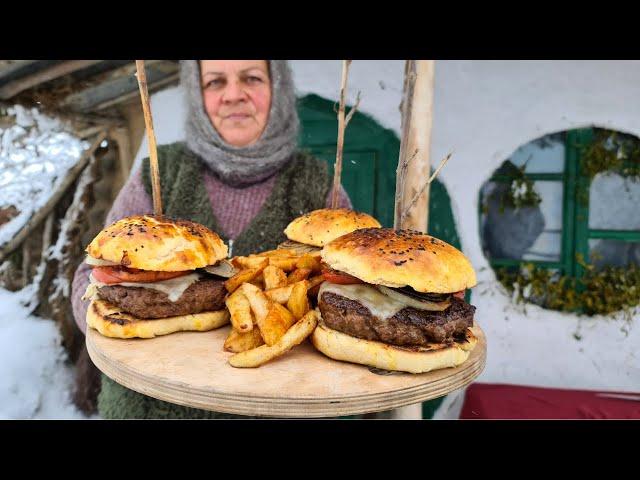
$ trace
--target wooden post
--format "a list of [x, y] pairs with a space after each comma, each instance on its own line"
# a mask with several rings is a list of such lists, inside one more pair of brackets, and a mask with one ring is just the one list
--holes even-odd
[[[408, 60], [406, 64], [402, 109], [402, 134], [396, 186], [394, 229], [413, 229], [427, 233], [428, 219], [428, 207], [429, 185], [425, 189], [408, 211], [403, 215], [430, 176], [430, 153], [433, 101], [434, 73], [434, 60]], [[395, 419], [422, 419], [422, 404], [418, 403], [393, 410], [390, 415]]]
[[150, 159], [150, 167], [152, 183], [152, 191], [154, 210], [154, 214], [158, 216], [163, 216], [158, 165], [157, 150], [149, 99], [144, 64], [144, 60], [136, 60], [137, 77], [142, 103], [145, 122], [148, 140]]
[[334, 174], [331, 206], [332, 210], [337, 208], [340, 196], [339, 195], [341, 188], [341, 178], [345, 129], [356, 112], [360, 101], [360, 91], [358, 91], [355, 103], [345, 118], [345, 107], [346, 89], [349, 67], [352, 60], [342, 60], [342, 70], [340, 96], [338, 115], [338, 130], [336, 156], [336, 160], [334, 166]]
[[434, 78], [434, 60], [410, 60], [406, 63], [404, 90], [402, 104], [402, 135], [397, 174], [394, 228], [409, 228], [427, 233], [428, 219], [428, 208], [429, 186], [426, 187], [415, 203], [403, 218], [403, 213], [411, 203], [414, 197], [423, 187], [430, 175], [430, 154], [432, 119]]

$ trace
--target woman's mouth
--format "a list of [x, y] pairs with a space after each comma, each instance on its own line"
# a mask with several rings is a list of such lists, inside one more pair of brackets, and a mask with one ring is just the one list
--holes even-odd
[[249, 114], [235, 113], [225, 116], [225, 120], [233, 120], [231, 121], [243, 120], [251, 117], [250, 116]]

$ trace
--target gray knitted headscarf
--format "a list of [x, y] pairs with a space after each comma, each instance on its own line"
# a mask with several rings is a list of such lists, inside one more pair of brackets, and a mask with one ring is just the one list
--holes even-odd
[[225, 142], [213, 126], [205, 109], [202, 94], [199, 60], [181, 60], [181, 82], [186, 92], [187, 109], [186, 140], [188, 147], [202, 159], [225, 183], [236, 186], [242, 186], [252, 184], [268, 178], [287, 164], [296, 148], [299, 123], [296, 108], [296, 97], [290, 69], [285, 60], [269, 60], [269, 66], [272, 89], [271, 105], [267, 125], [258, 141], [248, 147], [235, 147]]

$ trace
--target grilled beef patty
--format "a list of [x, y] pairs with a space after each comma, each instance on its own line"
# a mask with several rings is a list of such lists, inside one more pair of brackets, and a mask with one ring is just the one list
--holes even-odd
[[404, 308], [388, 319], [381, 319], [372, 315], [370, 311], [359, 302], [331, 292], [324, 292], [321, 297], [318, 304], [324, 322], [328, 327], [352, 336], [369, 340], [373, 340], [395, 345], [424, 345], [435, 342], [440, 343], [452, 342], [456, 337], [464, 335], [466, 328], [472, 326], [474, 313], [476, 308], [463, 300], [453, 297], [451, 304], [446, 310], [441, 312], [420, 310], [409, 307]]
[[205, 311], [216, 311], [224, 308], [226, 291], [223, 280], [203, 278], [189, 286], [176, 302], [171, 302], [165, 293], [155, 290], [137, 287], [128, 287], [119, 285], [99, 287], [98, 293], [101, 298], [117, 306], [126, 312], [139, 318], [152, 319], [199, 313]]

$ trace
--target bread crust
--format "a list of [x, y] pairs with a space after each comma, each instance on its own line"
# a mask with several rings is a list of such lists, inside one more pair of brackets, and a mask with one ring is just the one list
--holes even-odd
[[86, 248], [86, 252], [93, 258], [105, 260], [119, 264], [125, 267], [157, 271], [182, 271], [205, 267], [227, 257], [228, 248], [218, 235], [202, 225], [194, 222], [150, 215], [126, 217], [115, 222], [101, 231]]
[[160, 319], [142, 319], [126, 313], [116, 306], [103, 300], [94, 300], [89, 305], [86, 318], [87, 326], [95, 329], [104, 336], [115, 338], [151, 338], [180, 331], [206, 331], [218, 328], [229, 323], [229, 313], [226, 309], [215, 311], [202, 312], [197, 314], [190, 314]]
[[288, 239], [309, 245], [321, 247], [336, 238], [360, 228], [379, 228], [381, 225], [376, 219], [367, 214], [343, 208], [339, 209], [327, 209], [329, 208], [312, 211], [295, 219], [285, 228], [284, 232]]
[[333, 359], [371, 366], [380, 369], [413, 373], [423, 373], [444, 368], [455, 367], [467, 360], [471, 351], [477, 344], [477, 337], [473, 334], [472, 329], [467, 329], [465, 341], [448, 344], [440, 343], [430, 344], [426, 347], [400, 347], [376, 341], [357, 338], [329, 328], [321, 321], [311, 336], [311, 340], [316, 349]]
[[368, 283], [396, 288], [409, 286], [418, 292], [431, 293], [454, 293], [473, 287], [477, 283], [475, 271], [466, 256], [459, 250], [445, 242], [436, 238], [419, 232], [407, 230], [395, 230], [388, 228], [371, 228], [357, 230], [336, 239], [324, 246], [321, 253], [322, 258], [331, 268], [354, 276]]

